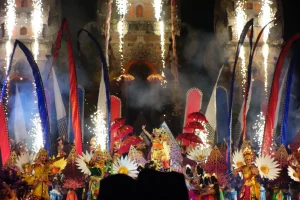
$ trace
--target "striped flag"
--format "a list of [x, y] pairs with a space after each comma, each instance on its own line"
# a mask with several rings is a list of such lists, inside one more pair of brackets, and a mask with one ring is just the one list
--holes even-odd
[[216, 83], [215, 84], [212, 94], [210, 98], [210, 100], [206, 111], [205, 116], [213, 130], [216, 130], [217, 124], [217, 117], [216, 112], [217, 114], [216, 107], [216, 94], [218, 82], [224, 66], [223, 65], [219, 72]]
[[60, 89], [58, 83], [56, 75], [54, 68], [52, 68], [53, 82], [54, 98], [55, 102], [56, 114], [59, 135], [65, 138], [67, 138], [67, 133], [68, 129], [67, 124], [67, 119], [66, 112], [62, 97]]

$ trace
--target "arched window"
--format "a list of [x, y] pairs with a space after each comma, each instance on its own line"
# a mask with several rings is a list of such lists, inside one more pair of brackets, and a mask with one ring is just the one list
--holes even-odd
[[20, 30], [20, 35], [27, 35], [27, 28], [26, 27], [22, 27]]
[[21, 0], [21, 7], [28, 7], [28, 0]]
[[142, 5], [137, 5], [136, 8], [136, 17], [139, 18], [143, 18], [144, 16], [144, 10]]

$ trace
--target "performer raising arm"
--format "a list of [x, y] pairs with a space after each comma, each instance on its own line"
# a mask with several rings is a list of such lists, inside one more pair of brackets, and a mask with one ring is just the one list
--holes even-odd
[[153, 129], [153, 136], [144, 128], [147, 126], [143, 125], [142, 128], [142, 129], [146, 136], [150, 139], [152, 143], [151, 154], [151, 160], [153, 160], [157, 166], [158, 169], [167, 169], [169, 166], [167, 152], [165, 148], [164, 147], [164, 142], [167, 142], [167, 137], [161, 134], [162, 129]]

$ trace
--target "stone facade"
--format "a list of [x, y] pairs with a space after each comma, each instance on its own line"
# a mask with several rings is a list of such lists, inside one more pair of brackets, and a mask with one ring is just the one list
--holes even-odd
[[[39, 38], [39, 54], [37, 60], [37, 62], [42, 71], [45, 63], [47, 59], [47, 57], [51, 56], [51, 50], [54, 37], [59, 27], [59, 23], [54, 23], [60, 16], [60, 11], [59, 2], [56, 2], [56, 0], [43, 0], [43, 29], [40, 37]], [[12, 39], [13, 40], [17, 39], [21, 41], [32, 51], [34, 41], [33, 36], [31, 20], [31, 14], [33, 10], [32, 0], [16, 0], [16, 24], [13, 32]], [[5, 45], [8, 39], [5, 24], [5, 13], [3, 8], [0, 15], [1, 32], [0, 39], [0, 60], [1, 70], [6, 64], [6, 52]], [[13, 65], [16, 65], [19, 61], [24, 60], [24, 56], [20, 49], [18, 48], [14, 57]]]
[[[236, 19], [235, 6], [237, 0], [216, 0], [215, 11], [215, 33], [218, 41], [224, 49], [225, 57], [229, 65], [232, 69], [234, 61], [237, 43], [239, 38], [236, 36], [234, 28]], [[268, 85], [270, 86], [274, 68], [276, 64], [282, 45], [283, 41], [282, 37], [283, 37], [282, 29], [283, 25], [282, 9], [281, 5], [280, 0], [273, 0], [271, 6], [277, 20], [275, 25], [270, 30], [269, 38], [267, 42], [269, 46], [268, 69]], [[257, 37], [259, 33], [262, 29], [264, 25], [260, 23], [259, 15], [261, 11], [261, 0], [249, 0], [245, 2], [245, 12], [247, 15], [247, 21], [254, 17], [254, 33], [253, 42], [255, 42]], [[264, 69], [262, 49], [263, 42], [261, 36], [254, 58], [253, 63], [254, 79], [259, 79], [264, 80]], [[244, 44], [245, 48], [246, 66], [248, 62], [249, 52], [249, 40], [247, 37]], [[241, 83], [241, 78], [238, 74], [237, 81]], [[240, 63], [239, 61], [237, 71], [240, 71]]]
[[[151, 0], [129, 0], [129, 6], [127, 14], [125, 18], [126, 22], [126, 33], [124, 37], [123, 51], [124, 59], [123, 58], [124, 69], [129, 68], [132, 61], [143, 62], [147, 61], [153, 64], [159, 73], [162, 68], [162, 61], [161, 52], [160, 35], [158, 27], [159, 25], [155, 18], [154, 14], [153, 1]], [[119, 44], [119, 35], [117, 31], [117, 24], [120, 18], [116, 10], [116, 7], [114, 3], [112, 14], [111, 23], [110, 55], [110, 60], [111, 66], [110, 70], [117, 74], [121, 74]], [[162, 18], [165, 23], [165, 58], [167, 57], [170, 45], [171, 31], [171, 8], [170, 1], [164, 1]], [[99, 20], [104, 22], [103, 18]]]

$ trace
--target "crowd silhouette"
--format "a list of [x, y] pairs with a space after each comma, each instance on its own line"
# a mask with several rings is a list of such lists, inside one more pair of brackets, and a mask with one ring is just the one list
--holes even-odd
[[186, 187], [184, 175], [179, 173], [173, 172], [167, 172], [169, 173], [154, 171], [156, 170], [146, 169], [140, 172], [138, 177], [136, 180], [126, 175], [120, 174], [113, 175], [101, 180], [100, 185], [100, 190], [98, 200], [138, 200], [188, 200], [189, 198], [187, 187]]

